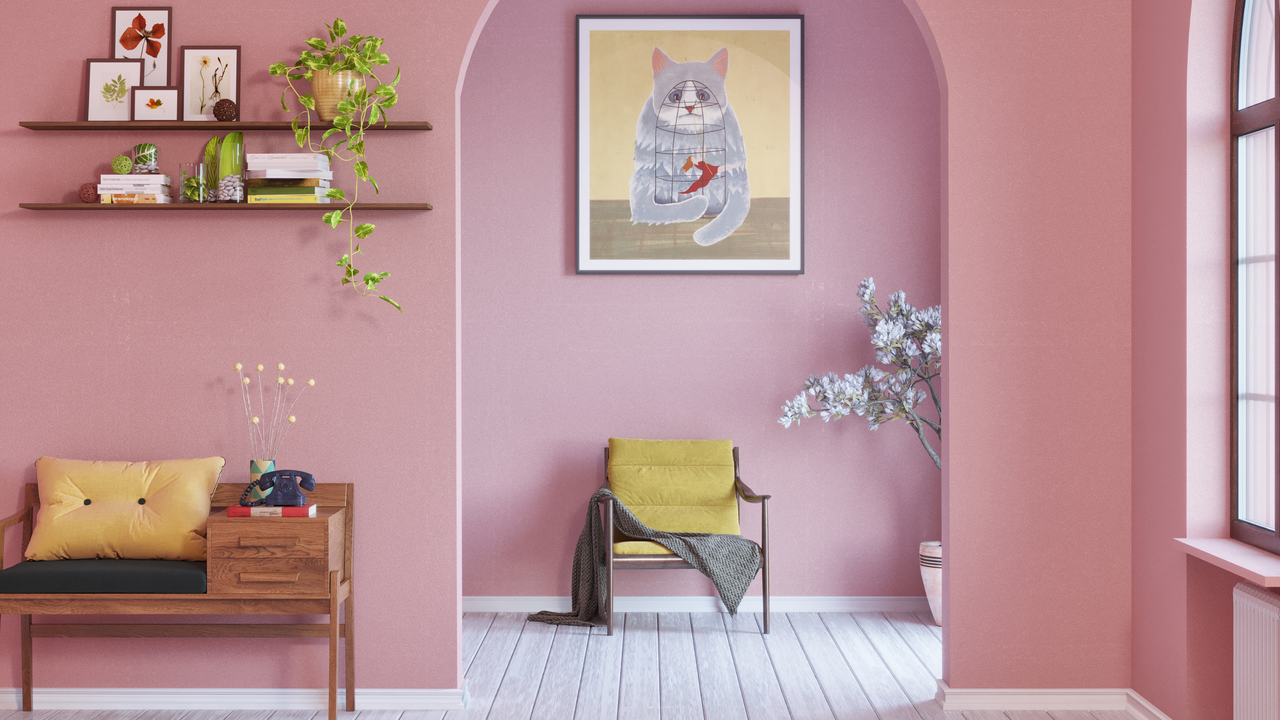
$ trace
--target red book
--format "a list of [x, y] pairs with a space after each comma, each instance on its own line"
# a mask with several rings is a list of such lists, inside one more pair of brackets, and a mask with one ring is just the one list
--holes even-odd
[[250, 507], [235, 505], [227, 507], [227, 517], [316, 517], [316, 504], [312, 503], [304, 506], [256, 506]]

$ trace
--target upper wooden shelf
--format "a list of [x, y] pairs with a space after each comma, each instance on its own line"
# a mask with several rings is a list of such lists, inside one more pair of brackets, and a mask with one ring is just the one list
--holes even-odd
[[[167, 130], [213, 131], [276, 130], [291, 130], [291, 121], [233, 121], [227, 122], [175, 121], [20, 121], [19, 125], [28, 129], [61, 131], [74, 130], [135, 130], [144, 131]], [[385, 128], [379, 123], [369, 126], [368, 130], [384, 130], [425, 131], [433, 129], [431, 123], [426, 121], [390, 121]], [[317, 121], [312, 124], [313, 128], [325, 129], [332, 127], [331, 123]]]

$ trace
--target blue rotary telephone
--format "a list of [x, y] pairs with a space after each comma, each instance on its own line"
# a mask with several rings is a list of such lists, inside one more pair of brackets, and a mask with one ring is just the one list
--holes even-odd
[[[260, 478], [252, 481], [244, 491], [238, 504], [242, 506], [303, 506], [307, 504], [307, 497], [301, 490], [314, 491], [316, 483], [312, 475], [305, 472], [293, 470], [277, 470], [262, 474]], [[250, 496], [256, 487], [263, 500], [249, 500]]]

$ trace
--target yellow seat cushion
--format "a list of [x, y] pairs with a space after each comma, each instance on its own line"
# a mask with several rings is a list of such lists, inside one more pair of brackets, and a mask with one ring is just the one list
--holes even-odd
[[614, 555], [651, 555], [664, 554], [675, 555], [669, 549], [655, 542], [649, 541], [625, 541], [614, 543]]
[[[675, 440], [661, 441], [611, 438], [608, 475], [612, 492], [644, 524], [652, 529], [670, 532], [695, 532], [739, 535], [740, 529], [734, 483], [735, 476], [731, 440]], [[655, 554], [659, 551], [647, 550], [643, 552], [615, 551], [624, 554]]]
[[205, 536], [212, 495], [225, 462], [221, 457], [149, 462], [95, 462], [42, 457], [35, 463], [41, 504], [25, 558], [29, 560], [112, 558], [206, 561]]

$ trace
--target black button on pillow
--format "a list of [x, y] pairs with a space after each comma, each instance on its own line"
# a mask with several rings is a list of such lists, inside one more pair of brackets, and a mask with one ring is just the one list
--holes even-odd
[[138, 503], [138, 504], [143, 505], [147, 502], [146, 501], [145, 498], [139, 498]]
[[86, 498], [83, 504], [86, 505], [90, 505], [92, 501], [91, 500]]

